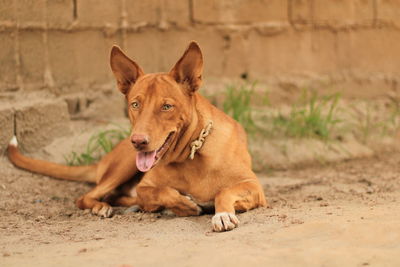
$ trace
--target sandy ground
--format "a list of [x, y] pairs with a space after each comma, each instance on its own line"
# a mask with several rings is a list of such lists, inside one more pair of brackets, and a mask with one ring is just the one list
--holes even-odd
[[275, 172], [260, 176], [272, 208], [258, 209], [239, 215], [240, 227], [230, 232], [212, 233], [210, 223], [211, 215], [180, 218], [169, 215], [128, 212], [124, 209], [117, 209], [115, 216], [109, 219], [101, 219], [74, 207], [74, 200], [89, 189], [90, 185], [53, 179], [15, 169], [3, 157], [0, 162], [0, 266], [195, 266], [400, 266], [400, 206], [398, 202], [400, 195], [400, 153], [392, 153], [377, 157], [306, 169]]

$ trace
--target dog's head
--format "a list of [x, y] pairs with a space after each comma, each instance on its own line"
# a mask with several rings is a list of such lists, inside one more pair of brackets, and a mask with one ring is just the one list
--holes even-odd
[[116, 46], [112, 48], [110, 61], [111, 67], [116, 79], [119, 90], [125, 95], [128, 102], [128, 113], [132, 124], [131, 141], [137, 152], [136, 163], [139, 170], [145, 172], [149, 170], [168, 153], [170, 147], [176, 142], [182, 131], [187, 127], [190, 122], [193, 110], [192, 97], [201, 84], [203, 63], [201, 50], [196, 42], [191, 42], [181, 58], [178, 61], [169, 73], [165, 73], [145, 74], [138, 64], [129, 58]]

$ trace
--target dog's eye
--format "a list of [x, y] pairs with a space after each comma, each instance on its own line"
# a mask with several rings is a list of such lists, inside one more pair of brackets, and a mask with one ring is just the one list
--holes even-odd
[[131, 107], [134, 109], [138, 109], [140, 105], [138, 101], [135, 101], [131, 103]]
[[162, 106], [162, 110], [165, 111], [170, 110], [173, 106], [170, 104], [165, 104]]

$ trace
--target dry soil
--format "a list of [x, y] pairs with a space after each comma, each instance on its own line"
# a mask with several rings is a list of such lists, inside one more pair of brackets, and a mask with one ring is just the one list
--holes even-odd
[[74, 200], [90, 189], [90, 185], [53, 179], [15, 169], [4, 157], [0, 162], [0, 266], [176, 266], [400, 266], [400, 215], [399, 194], [400, 153], [390, 153], [371, 158], [349, 161], [336, 164], [305, 169], [274, 172], [267, 175], [259, 175], [272, 208], [255, 209], [238, 215], [241, 223], [238, 229], [223, 233], [213, 233], [210, 225], [211, 215], [181, 218], [157, 213], [151, 214], [118, 209], [111, 219], [102, 219], [74, 207]]

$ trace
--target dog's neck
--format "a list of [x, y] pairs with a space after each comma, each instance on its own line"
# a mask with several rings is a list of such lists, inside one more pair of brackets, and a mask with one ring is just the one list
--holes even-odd
[[195, 140], [198, 139], [200, 134], [202, 130], [206, 125], [209, 118], [206, 118], [206, 115], [201, 113], [198, 104], [200, 96], [196, 94], [193, 98], [193, 108], [192, 115], [190, 120], [190, 124], [183, 129], [182, 129], [180, 137], [179, 137], [174, 149], [177, 153], [176, 152], [177, 157], [171, 160], [170, 162], [178, 163], [182, 163], [186, 160], [190, 160], [189, 157], [191, 150], [190, 144]]

